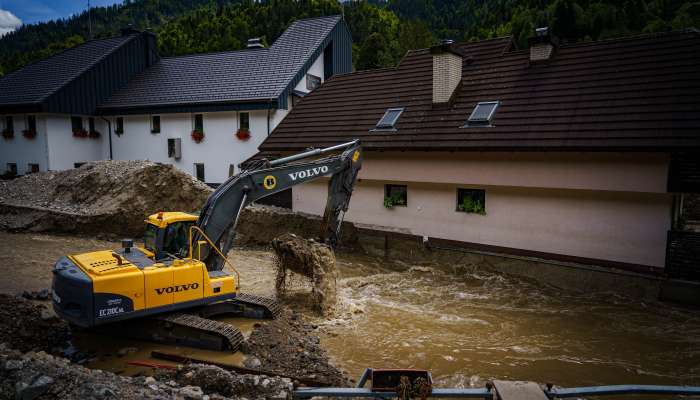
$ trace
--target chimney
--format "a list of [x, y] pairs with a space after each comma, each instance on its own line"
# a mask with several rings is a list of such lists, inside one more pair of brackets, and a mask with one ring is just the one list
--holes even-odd
[[549, 27], [541, 27], [536, 29], [535, 30], [535, 36], [529, 39], [530, 55], [529, 61], [532, 64], [549, 61], [556, 51], [557, 41], [549, 32]]
[[248, 39], [247, 44], [247, 48], [264, 48], [264, 46], [262, 43], [260, 38], [258, 37], [254, 38], [252, 38]]
[[455, 90], [461, 81], [462, 75], [462, 55], [452, 48], [453, 40], [443, 40], [441, 44], [430, 48], [433, 63], [432, 76], [433, 89], [432, 94], [432, 100], [433, 104], [447, 103], [451, 98]]

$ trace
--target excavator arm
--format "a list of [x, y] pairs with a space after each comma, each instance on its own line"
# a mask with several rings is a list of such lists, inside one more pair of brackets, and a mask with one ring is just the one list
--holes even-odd
[[[317, 149], [271, 161], [263, 161], [237, 175], [233, 176], [217, 188], [207, 200], [200, 214], [197, 225], [211, 241], [217, 245], [223, 254], [227, 254], [233, 244], [236, 226], [242, 209], [256, 200], [275, 194], [299, 184], [309, 182], [329, 175], [328, 197], [320, 232], [321, 240], [333, 247], [337, 244], [343, 216], [347, 210], [353, 189], [362, 161], [361, 148], [359, 140], [350, 142], [322, 149]], [[204, 250], [201, 256], [210, 272], [223, 269], [223, 261], [217, 252]], [[342, 153], [321, 158], [308, 159], [338, 151]], [[194, 233], [193, 243], [202, 238], [199, 233]]]

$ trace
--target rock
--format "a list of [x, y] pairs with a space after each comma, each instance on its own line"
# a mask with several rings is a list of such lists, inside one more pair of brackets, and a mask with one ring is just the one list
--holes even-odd
[[4, 369], [7, 370], [14, 370], [21, 369], [23, 365], [22, 361], [20, 360], [7, 360], [5, 364]]
[[201, 388], [197, 386], [185, 386], [179, 390], [179, 394], [187, 400], [201, 400], [204, 394]]
[[148, 377], [146, 377], [144, 383], [146, 385], [150, 385], [156, 382], [156, 379], [150, 376]]
[[117, 351], [117, 355], [120, 357], [133, 353], [134, 353], [139, 350], [138, 349], [134, 347], [127, 347], [120, 349]]
[[116, 393], [111, 389], [106, 387], [98, 387], [93, 390], [93, 395], [98, 398], [102, 399], [112, 397], [116, 397]]
[[54, 382], [54, 379], [50, 377], [45, 375], [41, 375], [30, 384], [27, 384], [23, 382], [17, 382], [15, 386], [16, 390], [16, 399], [21, 400], [31, 400], [35, 399], [48, 391], [50, 387]]
[[254, 369], [258, 369], [260, 368], [262, 363], [261, 362], [257, 357], [247, 357], [244, 362], [244, 366]]
[[44, 309], [40, 311], [42, 312], [41, 313], [40, 316], [42, 320], [46, 321], [51, 319], [56, 318], [55, 314], [48, 310]]

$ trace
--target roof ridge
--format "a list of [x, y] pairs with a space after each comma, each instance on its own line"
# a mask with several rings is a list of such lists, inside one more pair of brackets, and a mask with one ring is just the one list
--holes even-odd
[[270, 50], [270, 47], [265, 47], [261, 48], [245, 48], [234, 50], [225, 50], [212, 52], [200, 53], [196, 53], [173, 56], [161, 57], [161, 59], [171, 59], [186, 58], [202, 56], [211, 55], [216, 55], [230, 53], [256, 52], [257, 51]]
[[574, 42], [560, 45], [564, 48], [590, 46], [598, 44], [612, 43], [651, 38], [659, 38], [685, 34], [694, 34], [700, 35], [700, 30], [693, 28], [684, 28], [675, 30], [659, 32], [639, 33], [635, 33], [623, 36], [587, 41]]

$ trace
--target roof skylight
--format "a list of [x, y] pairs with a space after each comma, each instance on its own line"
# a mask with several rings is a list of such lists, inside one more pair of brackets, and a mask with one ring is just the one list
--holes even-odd
[[500, 101], [487, 101], [485, 102], [478, 102], [468, 119], [466, 126], [487, 126], [491, 125], [492, 120], [495, 113], [497, 109], [500, 104]]
[[404, 109], [403, 107], [399, 108], [391, 108], [387, 109], [383, 116], [376, 125], [376, 129], [393, 129], [397, 121]]

